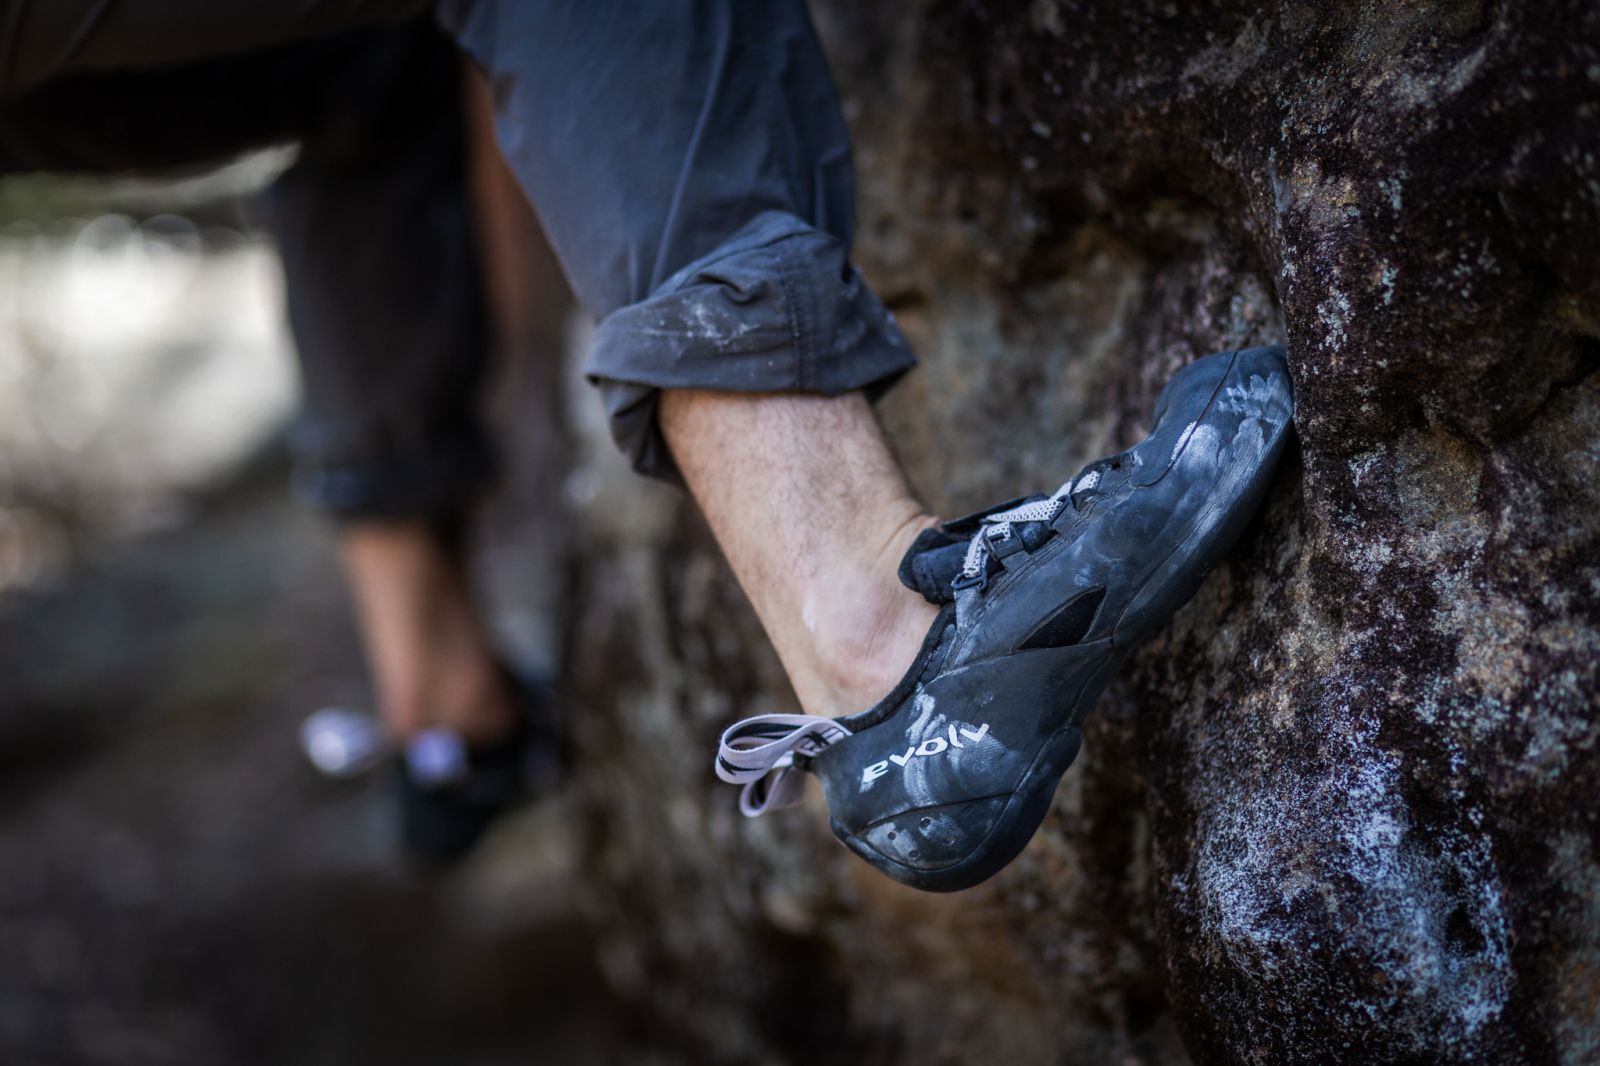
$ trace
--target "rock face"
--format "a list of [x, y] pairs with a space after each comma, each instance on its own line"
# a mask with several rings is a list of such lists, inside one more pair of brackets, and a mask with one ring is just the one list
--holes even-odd
[[882, 409], [915, 484], [945, 514], [1054, 485], [1084, 462], [1135, 441], [1160, 383], [1184, 361], [1217, 348], [1284, 340], [1297, 386], [1300, 447], [1241, 547], [1104, 698], [1046, 824], [1021, 860], [990, 884], [954, 897], [925, 897], [885, 882], [832, 843], [814, 795], [804, 810], [746, 823], [709, 771], [717, 731], [736, 715], [783, 708], [792, 698], [751, 614], [691, 507], [618, 472], [596, 425], [585, 425], [576, 493], [587, 501], [569, 667], [583, 710], [592, 912], [611, 927], [610, 977], [662, 1006], [728, 1059], [832, 1054], [908, 1061], [1595, 1062], [1600, 1043], [1600, 355], [1600, 8], [1591, 3], [1101, 3], [934, 0], [890, 6], [824, 2], [817, 11], [856, 133], [861, 200], [858, 258], [925, 360]]

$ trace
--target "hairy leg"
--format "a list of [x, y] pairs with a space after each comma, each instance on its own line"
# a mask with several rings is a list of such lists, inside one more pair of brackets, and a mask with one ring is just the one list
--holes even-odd
[[342, 526], [339, 538], [340, 557], [353, 597], [386, 728], [402, 741], [427, 728], [447, 728], [471, 743], [491, 742], [507, 734], [515, 724], [510, 696], [476, 605], [464, 564], [426, 524], [415, 522], [361, 522]]
[[909, 668], [937, 610], [897, 581], [897, 565], [914, 537], [934, 520], [913, 497], [865, 398], [858, 391], [832, 398], [794, 394], [748, 394], [669, 390], [660, 397], [660, 424], [673, 455], [781, 659], [806, 712], [833, 715], [861, 711], [886, 694]]

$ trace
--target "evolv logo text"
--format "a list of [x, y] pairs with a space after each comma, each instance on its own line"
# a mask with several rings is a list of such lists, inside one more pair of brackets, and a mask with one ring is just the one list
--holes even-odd
[[862, 784], [867, 785], [889, 772], [890, 763], [904, 768], [913, 757], [929, 757], [938, 755], [952, 748], [960, 749], [966, 746], [961, 740], [962, 736], [974, 744], [980, 743], [989, 731], [989, 723], [983, 723], [975, 730], [953, 724], [948, 727], [948, 739], [944, 736], [935, 736], [924, 740], [919, 744], [908, 747], [903, 755], [891, 755], [885, 760], [874, 763], [865, 768], [862, 773]]

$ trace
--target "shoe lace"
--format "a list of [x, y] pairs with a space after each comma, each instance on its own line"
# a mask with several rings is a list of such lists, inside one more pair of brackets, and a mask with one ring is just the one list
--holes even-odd
[[1102, 464], [1098, 463], [1087, 468], [1061, 486], [1048, 497], [985, 516], [969, 544], [958, 581], [963, 584], [982, 583], [982, 577], [987, 571], [986, 556], [996, 554], [996, 546], [1016, 535], [1014, 525], [1026, 522], [1052, 522], [1069, 506], [1075, 509], [1078, 495], [1095, 489], [1100, 481]]
[[798, 803], [804, 791], [804, 778], [797, 773], [796, 756], [813, 757], [852, 734], [835, 719], [811, 715], [769, 714], [752, 717], [736, 723], [723, 733], [716, 763], [716, 775], [725, 782], [744, 785], [740, 797], [740, 812], [747, 817], [756, 817], [769, 810]]

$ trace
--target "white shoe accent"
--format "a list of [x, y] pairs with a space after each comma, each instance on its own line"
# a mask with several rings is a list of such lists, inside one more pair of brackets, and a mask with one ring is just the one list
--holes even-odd
[[404, 756], [408, 770], [417, 784], [426, 789], [445, 787], [465, 780], [470, 774], [469, 759], [465, 743], [457, 734], [444, 729], [428, 729], [420, 732], [406, 744]]
[[326, 776], [337, 779], [349, 779], [363, 774], [385, 760], [393, 750], [377, 719], [370, 715], [344, 708], [333, 707], [320, 710], [307, 717], [301, 725], [299, 732], [300, 747], [312, 766]]

